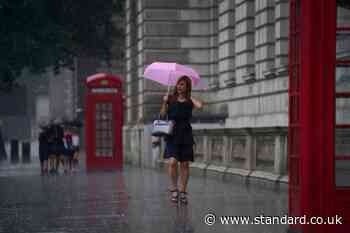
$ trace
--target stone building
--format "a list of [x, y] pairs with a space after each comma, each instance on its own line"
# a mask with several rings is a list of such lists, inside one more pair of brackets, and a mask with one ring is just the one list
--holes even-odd
[[167, 89], [142, 77], [145, 66], [155, 61], [176, 62], [190, 66], [197, 70], [210, 87], [209, 91], [195, 91], [194, 95], [205, 101], [205, 108], [199, 112], [195, 112], [193, 126], [196, 139], [196, 162], [190, 166], [199, 168], [201, 172], [217, 172], [228, 175], [232, 174], [286, 181], [287, 165], [288, 90], [288, 25], [289, 1], [285, 0], [180, 0], [176, 1], [164, 0], [126, 0], [126, 78], [125, 82], [126, 104], [126, 112], [124, 134], [125, 143], [124, 148], [126, 159], [136, 164], [149, 165], [146, 153], [151, 153], [150, 140], [150, 123], [157, 117], [161, 98]]

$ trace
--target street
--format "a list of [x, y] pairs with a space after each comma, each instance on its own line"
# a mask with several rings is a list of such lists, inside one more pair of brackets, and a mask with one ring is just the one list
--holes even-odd
[[[0, 164], [0, 233], [7, 233], [86, 233], [110, 233], [114, 232], [135, 233], [195, 232], [200, 233], [206, 232], [255, 233], [281, 233], [286, 231], [287, 225], [273, 224], [233, 224], [221, 225], [220, 216], [282, 216], [287, 214], [287, 206], [288, 200], [286, 191], [278, 191], [255, 185], [248, 185], [232, 181], [226, 182], [213, 178], [207, 178], [191, 176], [189, 186], [189, 205], [177, 205], [170, 202], [167, 190], [168, 181], [167, 176], [163, 171], [139, 168], [126, 166], [122, 171], [86, 173], [83, 168], [76, 174], [40, 177], [38, 161], [34, 160], [29, 164], [23, 164], [11, 165], [7, 163]], [[204, 217], [208, 214], [216, 214], [216, 223], [210, 226], [205, 224]]]

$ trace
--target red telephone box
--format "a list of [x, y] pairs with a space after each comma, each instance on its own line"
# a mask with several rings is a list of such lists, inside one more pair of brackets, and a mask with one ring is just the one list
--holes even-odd
[[[350, 116], [349, 112], [350, 106], [350, 2], [346, 0], [290, 0], [289, 74], [289, 153], [289, 215], [301, 217], [305, 215], [309, 224], [296, 224], [289, 227], [304, 233], [348, 233], [350, 228]], [[336, 221], [337, 217], [341, 219], [341, 223]]]
[[121, 168], [123, 163], [122, 144], [123, 107], [122, 90], [122, 82], [118, 77], [107, 74], [100, 73], [91, 76], [86, 79], [87, 92], [86, 97], [86, 111], [85, 115], [86, 129], [86, 164], [87, 170], [110, 169], [114, 169]]

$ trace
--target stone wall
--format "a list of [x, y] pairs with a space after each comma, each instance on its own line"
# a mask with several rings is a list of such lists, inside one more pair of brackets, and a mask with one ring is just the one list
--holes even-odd
[[[268, 179], [274, 181], [281, 181], [283, 182], [287, 180], [287, 129], [280, 127], [274, 127], [254, 129], [250, 128], [242, 128], [238, 129], [226, 128], [222, 125], [216, 124], [193, 124], [194, 134], [196, 144], [194, 145], [195, 157], [195, 162], [191, 164], [192, 169], [203, 175], [214, 173], [218, 173], [223, 176], [228, 175], [237, 175], [243, 177], [251, 177]], [[125, 126], [123, 132], [124, 144], [124, 159], [126, 163], [141, 167], [156, 168], [168, 162], [163, 158], [165, 142], [161, 140], [161, 144], [157, 146], [152, 146], [152, 138], [151, 134], [152, 124], [147, 125], [129, 126]]]
[[[149, 125], [158, 114], [161, 97], [166, 92], [166, 88], [143, 78], [142, 74], [146, 66], [154, 61], [177, 62], [193, 67], [210, 86], [209, 91], [196, 91], [192, 94], [206, 102], [202, 113], [209, 115], [221, 114], [227, 116], [218, 129], [214, 127], [215, 123], [207, 125], [209, 129], [197, 129], [196, 134], [196, 160], [204, 163], [199, 167], [209, 168], [215, 166], [248, 171], [264, 171], [270, 174], [285, 174], [287, 165], [286, 156], [286, 140], [288, 121], [288, 26], [289, 0], [194, 0], [169, 1], [147, 0], [127, 0], [126, 13], [127, 17], [126, 36], [126, 127], [128, 133], [124, 135], [126, 141], [133, 141], [134, 148], [140, 156], [151, 151], [142, 140], [134, 140], [135, 132], [142, 138], [144, 126]], [[138, 163], [142, 164], [142, 159], [138, 158]], [[137, 132], [133, 127], [139, 127]], [[131, 149], [127, 152], [133, 153]]]
[[185, 64], [189, 64], [194, 68], [200, 72], [202, 78], [208, 80], [216, 74], [216, 63], [217, 51], [215, 46], [216, 42], [217, 16], [216, 18], [217, 6], [216, 1], [190, 1], [184, 0], [171, 3], [173, 1], [147, 1], [143, 0], [139, 1], [129, 0], [126, 7], [127, 16], [126, 37], [126, 69], [127, 73], [126, 102], [127, 108], [126, 121], [130, 124], [140, 122], [150, 122], [158, 113], [161, 97], [166, 92], [166, 88], [159, 85], [142, 77], [145, 66], [155, 61], [174, 62]]

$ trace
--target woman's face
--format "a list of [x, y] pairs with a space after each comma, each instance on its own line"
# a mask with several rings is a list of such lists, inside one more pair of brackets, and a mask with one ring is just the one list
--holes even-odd
[[181, 94], [185, 93], [187, 88], [186, 83], [184, 80], [180, 80], [182, 81], [179, 81], [176, 87], [177, 88], [177, 92], [180, 94]]

